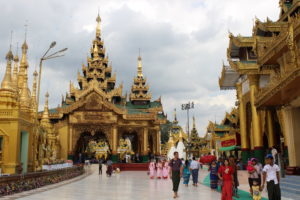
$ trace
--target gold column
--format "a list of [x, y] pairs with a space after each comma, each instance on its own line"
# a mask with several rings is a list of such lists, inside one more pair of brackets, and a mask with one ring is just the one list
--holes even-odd
[[259, 147], [263, 147], [263, 143], [261, 131], [260, 122], [260, 117], [257, 111], [255, 104], [255, 94], [256, 94], [258, 89], [258, 85], [259, 77], [256, 75], [248, 75], [250, 87], [250, 99], [252, 115], [253, 134], [254, 146], [255, 148]]
[[143, 145], [144, 143], [143, 148], [143, 154], [146, 155], [148, 154], [148, 136], [149, 132], [148, 128], [144, 128], [143, 131]]
[[113, 126], [112, 129], [112, 154], [117, 154], [118, 137], [118, 131], [117, 126]]
[[74, 153], [73, 150], [72, 145], [73, 141], [72, 143], [73, 137], [73, 133], [74, 129], [73, 126], [70, 126], [69, 130], [70, 132], [68, 140], [69, 147], [67, 148], [69, 148], [68, 153]]
[[237, 94], [239, 102], [239, 112], [240, 126], [241, 144], [241, 148], [244, 149], [249, 149], [249, 142], [247, 138], [246, 115], [245, 103], [244, 103], [242, 91], [242, 85], [241, 83], [237, 83]]
[[267, 112], [267, 123], [268, 139], [268, 143], [270, 148], [274, 146], [275, 145], [274, 130], [272, 115], [271, 111], [269, 109]]
[[160, 155], [161, 153], [161, 147], [160, 143], [161, 139], [161, 134], [160, 130], [157, 130], [156, 134], [157, 138], [156, 142], [157, 144], [156, 143], [157, 150], [157, 154]]

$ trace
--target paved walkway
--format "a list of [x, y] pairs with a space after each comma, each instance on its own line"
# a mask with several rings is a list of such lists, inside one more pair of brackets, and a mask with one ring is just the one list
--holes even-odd
[[[53, 189], [28, 196], [19, 198], [25, 200], [59, 200], [73, 200], [78, 199], [82, 200], [87, 199], [87, 200], [94, 199], [117, 200], [130, 200], [134, 199], [143, 200], [168, 200], [172, 199], [172, 185], [170, 180], [150, 180], [145, 172], [121, 172], [120, 174], [116, 174], [111, 177], [106, 177], [106, 175], [99, 176], [97, 173], [97, 166], [92, 166], [93, 173], [90, 175], [78, 181], [67, 184]], [[199, 185], [197, 188], [192, 186], [184, 187], [181, 182], [179, 193], [179, 199], [190, 200], [200, 199], [211, 200], [220, 199], [220, 193], [212, 191], [207, 187], [203, 185]], [[200, 180], [204, 180], [204, 174], [200, 176]]]

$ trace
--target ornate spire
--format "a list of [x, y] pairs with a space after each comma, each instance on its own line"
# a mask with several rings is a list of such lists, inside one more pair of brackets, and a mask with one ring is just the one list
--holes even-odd
[[98, 59], [99, 59], [99, 52], [97, 43], [94, 44], [93, 53], [92, 51], [93, 55], [93, 60]]
[[45, 100], [44, 111], [42, 116], [42, 120], [49, 120], [49, 112], [48, 103], [49, 93], [47, 92], [45, 96]]
[[142, 59], [139, 52], [138, 60], [137, 73], [138, 78], [139, 77], [143, 77], [142, 68]]
[[184, 139], [183, 130], [180, 130], [179, 133], [179, 141], [183, 142]]
[[96, 31], [96, 36], [97, 38], [101, 36], [101, 32], [100, 25], [101, 19], [99, 13], [99, 11], [96, 19], [97, 24]]
[[12, 61], [13, 59], [13, 55], [11, 49], [12, 48], [10, 48], [6, 56], [7, 63], [6, 70], [3, 80], [1, 84], [1, 88], [6, 89], [11, 89], [13, 88], [12, 85], [11, 68]]
[[31, 104], [29, 91], [27, 82], [27, 78], [25, 78], [25, 81], [24, 79], [23, 84], [21, 88], [20, 97], [20, 102], [21, 108], [29, 108]]
[[35, 70], [33, 74], [34, 78], [33, 80], [32, 95], [32, 99], [35, 104], [37, 101], [36, 97], [37, 87], [37, 80], [38, 74], [36, 70]]
[[25, 84], [22, 82], [26, 81], [26, 87], [28, 87], [27, 85], [28, 75], [27, 71], [28, 67], [27, 54], [28, 46], [26, 42], [26, 37], [25, 40], [22, 46], [22, 55], [20, 63], [19, 71], [18, 76], [18, 87], [21, 88]]
[[169, 138], [168, 142], [169, 148], [170, 148], [175, 145], [174, 139], [172, 133], [171, 135], [171, 131], [169, 131]]
[[138, 59], [137, 75], [134, 79], [134, 82], [132, 86], [130, 97], [130, 101], [134, 104], [145, 105], [149, 104], [149, 103], [151, 99], [151, 95], [148, 91], [150, 86], [146, 85], [146, 80], [143, 76], [142, 69], [142, 59], [140, 55], [139, 54]]
[[174, 110], [174, 119], [173, 123], [176, 124], [178, 123], [177, 118], [176, 107]]
[[193, 115], [193, 129], [196, 129], [195, 121], [195, 117]]
[[18, 45], [17, 43], [16, 53], [13, 60], [14, 60], [14, 65], [12, 77], [12, 84], [13, 88], [15, 88], [18, 92], [18, 66], [19, 62], [18, 51]]

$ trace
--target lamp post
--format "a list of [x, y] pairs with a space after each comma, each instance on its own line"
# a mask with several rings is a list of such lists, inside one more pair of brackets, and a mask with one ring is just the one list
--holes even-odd
[[38, 73], [39, 78], [38, 83], [37, 100], [37, 104], [36, 109], [37, 115], [38, 117], [38, 112], [40, 96], [40, 90], [41, 80], [42, 68], [42, 64], [44, 60], [47, 60], [55, 58], [64, 56], [63, 54], [59, 54], [66, 51], [68, 49], [66, 48], [62, 49], [53, 53], [49, 55], [47, 55], [51, 48], [52, 49], [56, 44], [56, 43], [54, 40], [50, 45], [46, 52], [44, 54], [40, 59], [39, 68], [39, 75]]
[[182, 110], [186, 110], [187, 112], [187, 124], [188, 122], [187, 127], [188, 138], [187, 147], [187, 154], [189, 154], [190, 149], [191, 145], [190, 142], [190, 138], [189, 123], [189, 111], [190, 109], [194, 109], [194, 102], [187, 102], [189, 103], [183, 104], [181, 106]]
[[[49, 55], [47, 55], [51, 48], [52, 49], [56, 44], [56, 43], [54, 40], [50, 45], [46, 52], [44, 54], [40, 59], [39, 68], [39, 72], [38, 77], [39, 75], [38, 83], [38, 87], [36, 103], [36, 109], [35, 124], [36, 122], [35, 129], [36, 137], [38, 137], [38, 112], [40, 96], [40, 87], [41, 83], [42, 65], [43, 61], [46, 60], [58, 57], [64, 56], [63, 54], [59, 54], [66, 51], [68, 49], [66, 48], [62, 49], [53, 53]], [[36, 165], [34, 162], [34, 167], [36, 167]], [[38, 159], [37, 157], [36, 159]]]

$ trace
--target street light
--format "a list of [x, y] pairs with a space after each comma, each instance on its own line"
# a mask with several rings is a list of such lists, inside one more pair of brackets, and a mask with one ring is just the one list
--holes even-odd
[[182, 110], [187, 110], [187, 119], [188, 123], [187, 127], [188, 131], [187, 129], [188, 135], [188, 141], [187, 145], [188, 149], [187, 147], [188, 152], [187, 152], [189, 155], [189, 149], [191, 145], [190, 142], [190, 138], [189, 123], [189, 111], [190, 109], [194, 109], [194, 102], [189, 102], [185, 104], [182, 104], [181, 106]]
[[38, 116], [39, 100], [40, 100], [39, 96], [40, 98], [40, 88], [41, 82], [42, 68], [42, 64], [44, 60], [47, 60], [55, 58], [64, 56], [64, 54], [59, 54], [66, 51], [68, 49], [66, 48], [62, 49], [51, 54], [47, 56], [48, 52], [56, 45], [56, 43], [54, 40], [50, 45], [46, 52], [44, 54], [40, 59], [39, 70], [39, 75], [38, 73], [39, 77], [38, 84], [37, 99], [37, 103], [36, 110]]

